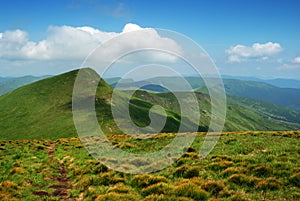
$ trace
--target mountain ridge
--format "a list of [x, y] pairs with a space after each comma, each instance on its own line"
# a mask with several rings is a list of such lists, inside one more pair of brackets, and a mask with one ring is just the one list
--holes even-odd
[[[265, 101], [293, 109], [296, 109], [300, 111], [300, 89], [294, 88], [281, 88], [267, 83], [254, 81], [250, 81], [234, 79], [223, 79], [224, 87], [227, 95], [256, 99], [263, 101]], [[131, 87], [138, 87], [144, 84], [150, 85], [154, 83], [156, 87], [148, 87], [147, 90], [156, 92], [162, 92], [161, 88], [166, 88], [163, 86], [174, 86], [174, 88], [180, 89], [181, 79], [183, 78], [175, 77], [155, 77], [157, 78], [146, 79], [146, 80], [134, 82], [134, 81], [119, 84], [120, 89], [123, 87], [125, 90]], [[184, 79], [188, 82], [195, 91], [201, 91], [205, 87], [205, 83], [203, 79], [199, 77], [185, 77]], [[205, 78], [212, 80], [217, 78]], [[114, 82], [110, 86], [115, 86]], [[160, 91], [156, 91], [156, 88], [161, 90]], [[160, 85], [162, 87], [157, 87]]]
[[[53, 139], [76, 136], [77, 134], [73, 121], [72, 110], [72, 95], [74, 82], [77, 76], [78, 70], [74, 70], [57, 76], [50, 77], [19, 88], [11, 92], [0, 97], [0, 139], [25, 139], [48, 138]], [[130, 111], [132, 121], [137, 125], [143, 127], [149, 125], [149, 111], [155, 104], [165, 108], [167, 115], [167, 123], [161, 132], [177, 132], [178, 126], [182, 117], [176, 99], [170, 92], [158, 93], [152, 93], [145, 91], [139, 90], [134, 93], [132, 97], [126, 97], [130, 102]], [[272, 120], [260, 115], [254, 110], [235, 103], [228, 103], [228, 113], [225, 125], [225, 131], [272, 130], [289, 130], [300, 129], [300, 124], [289, 124]], [[100, 125], [104, 132], [112, 134], [121, 132], [115, 123], [111, 111], [112, 104], [110, 100], [113, 88], [106, 83], [101, 77], [96, 92], [96, 98], [95, 102], [96, 108], [96, 114]], [[186, 125], [186, 131], [192, 126], [198, 124], [198, 131], [205, 131], [208, 127], [210, 120], [210, 96], [197, 92], [196, 96], [199, 102], [199, 106], [201, 115], [201, 122], [195, 122], [188, 120]], [[181, 92], [183, 96], [188, 96], [190, 92]], [[300, 118], [300, 113], [296, 112], [296, 118]], [[89, 73], [95, 73], [95, 72], [88, 68]], [[256, 110], [262, 110], [263, 106]], [[185, 104], [188, 104], [188, 98]]]

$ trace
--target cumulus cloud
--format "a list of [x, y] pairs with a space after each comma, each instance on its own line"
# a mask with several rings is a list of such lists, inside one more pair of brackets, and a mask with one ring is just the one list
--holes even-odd
[[298, 57], [297, 57], [293, 59], [293, 63], [299, 63], [300, 65], [300, 56]]
[[49, 26], [46, 39], [36, 42], [30, 41], [28, 38], [28, 33], [20, 30], [7, 31], [1, 34], [0, 43], [0, 57], [4, 59], [32, 59], [36, 60], [77, 59], [81, 59], [100, 43], [109, 39], [117, 35], [117, 33], [109, 32], [103, 32], [99, 30], [95, 29], [91, 27], [80, 27], [60, 26], [62, 27], [54, 26]]
[[[22, 60], [26, 59], [35, 60], [82, 60], [94, 49], [99, 45], [113, 38], [122, 34], [138, 30], [144, 30], [141, 32], [137, 32], [134, 36], [128, 37], [120, 43], [113, 47], [111, 47], [107, 53], [110, 59], [114, 57], [122, 50], [143, 47], [150, 47], [168, 49], [175, 51], [180, 52], [180, 46], [174, 41], [168, 38], [161, 37], [154, 29], [148, 28], [142, 28], [138, 25], [129, 23], [125, 25], [121, 33], [111, 32], [107, 32], [87, 26], [82, 27], [60, 26], [50, 26], [46, 34], [46, 39], [36, 42], [29, 40], [28, 33], [21, 30], [6, 31], [0, 34], [0, 59], [17, 60]], [[153, 54], [153, 59], [165, 59], [156, 56]]]
[[[151, 28], [142, 28], [135, 24], [127, 24], [123, 29], [122, 34], [124, 34], [122, 38], [118, 38], [106, 48], [106, 52], [104, 54], [106, 59], [110, 61], [115, 59], [115, 55], [121, 56], [125, 52], [130, 52], [133, 50], [143, 49], [147, 49], [151, 48], [156, 50], [150, 51], [143, 51], [137, 52], [128, 56], [135, 60], [138, 59], [147, 60], [172, 62], [176, 61], [176, 57], [162, 52], [160, 50], [168, 51], [179, 54], [181, 53], [181, 47], [172, 39], [159, 36], [156, 30]], [[125, 34], [131, 32], [132, 33], [128, 35]]]
[[139, 25], [131, 23], [129, 23], [125, 25], [122, 31], [122, 33], [126, 33], [127, 32], [141, 30], [142, 29]]
[[254, 58], [257, 59], [266, 60], [271, 56], [280, 52], [283, 50], [280, 44], [278, 43], [268, 42], [264, 44], [256, 43], [255, 43], [251, 46], [238, 45], [230, 47], [230, 48], [226, 50], [227, 55], [228, 53], [228, 58], [229, 62], [239, 62]]

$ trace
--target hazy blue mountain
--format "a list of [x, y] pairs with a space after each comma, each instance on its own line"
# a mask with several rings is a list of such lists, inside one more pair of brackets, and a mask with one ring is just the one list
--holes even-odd
[[0, 82], [4, 81], [10, 78], [6, 77], [0, 77]]
[[282, 88], [276, 87], [272, 85], [260, 82], [250, 81], [246, 81], [230, 79], [225, 79], [224, 82], [225, 89], [227, 94], [241, 97], [252, 98], [272, 103], [291, 108], [300, 110], [300, 89], [286, 88]]
[[235, 79], [247, 81], [252, 81], [261, 82], [273, 85], [274, 86], [281, 88], [295, 88], [300, 89], [300, 80], [292, 79], [279, 78], [275, 79], [265, 79], [253, 77], [239, 76], [235, 76], [223, 75], [222, 78], [227, 79]]
[[12, 91], [20, 87], [34, 82], [45, 78], [50, 76], [43, 76], [39, 77], [31, 76], [23, 76], [23, 77], [5, 78], [0, 78], [0, 95], [2, 95]]
[[[109, 85], [115, 88], [117, 86], [117, 88], [121, 90], [125, 90], [137, 88], [144, 90], [146, 90], [154, 92], [166, 92], [169, 90], [164, 87], [160, 85], [156, 84], [152, 84], [151, 82], [147, 81], [139, 81], [135, 82], [132, 80], [127, 80], [124, 82], [123, 80], [122, 83], [117, 83], [118, 82]], [[118, 84], [118, 86], [116, 85]]]
[[123, 79], [121, 77], [113, 77], [111, 78], [104, 78], [104, 79], [106, 82], [107, 83], [110, 85], [115, 85], [122, 79], [122, 84], [123, 83], [132, 83], [135, 81], [132, 79]]
[[[237, 96], [247, 98], [251, 98], [269, 102], [275, 104], [294, 109], [300, 110], [300, 89], [294, 88], [282, 88], [263, 82], [255, 81], [251, 81], [236, 79], [232, 79], [224, 78], [223, 80], [225, 89], [227, 94], [233, 96]], [[175, 88], [180, 89], [182, 84], [181, 79], [183, 78], [175, 77], [158, 77], [136, 82], [131, 81], [124, 83], [118, 85], [126, 89], [130, 89], [130, 87], [139, 87], [145, 85], [151, 86], [151, 84], [155, 83], [155, 87], [149, 87], [148, 90], [159, 92], [163, 92], [167, 87], [165, 86], [172, 86]], [[194, 90], [198, 91], [205, 92], [205, 84], [202, 78], [198, 77], [185, 77], [185, 79], [191, 86]], [[115, 83], [110, 86], [115, 86]], [[287, 83], [286, 80], [282, 82]], [[214, 78], [207, 78], [210, 79], [216, 79]], [[256, 77], [252, 79], [257, 79]], [[161, 87], [156, 86], [160, 85]]]
[[272, 85], [283, 88], [295, 88], [300, 89], [300, 80], [288, 79], [273, 79], [269, 80], [264, 80], [264, 82], [265, 82]]

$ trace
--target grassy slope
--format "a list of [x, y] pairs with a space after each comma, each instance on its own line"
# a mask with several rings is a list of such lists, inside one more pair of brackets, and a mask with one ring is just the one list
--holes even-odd
[[[266, 101], [286, 107], [300, 110], [300, 105], [299, 101], [300, 97], [300, 89], [290, 88], [280, 88], [266, 83], [254, 81], [249, 81], [234, 79], [223, 79], [225, 89], [227, 94], [229, 95], [250, 98], [258, 99], [259, 100]], [[162, 86], [175, 86], [180, 89], [180, 86], [176, 86], [181, 83], [182, 82], [178, 82], [179, 78], [173, 77], [159, 77], [157, 78], [149, 79], [148, 81], [157, 83], [161, 83]], [[187, 80], [193, 89], [197, 90], [197, 88], [201, 88], [204, 86], [204, 82], [201, 78], [197, 77], [186, 77], [185, 79]]]
[[[250, 99], [243, 98], [244, 102], [238, 100], [232, 97], [229, 97], [227, 108], [227, 115], [225, 124], [224, 131], [228, 131], [267, 130], [281, 130], [298, 129], [300, 128], [299, 121], [300, 116], [300, 112], [287, 109], [282, 107]], [[173, 110], [176, 112], [180, 112], [180, 107], [172, 93], [150, 93], [141, 91], [137, 91], [135, 95], [140, 98], [146, 100], [150, 101], [154, 103]], [[199, 101], [199, 105], [201, 116], [200, 125], [205, 126], [209, 125], [210, 117], [210, 100], [208, 96], [204, 94], [196, 93], [196, 95]], [[280, 120], [290, 121], [299, 123], [291, 123], [282, 122], [268, 118], [269, 116], [276, 117]], [[258, 105], [250, 107], [247, 105], [251, 105], [251, 100]], [[183, 92], [181, 93], [188, 97], [189, 92]], [[186, 103], [188, 106], [188, 99], [186, 99]], [[279, 119], [278, 115], [281, 115]], [[264, 114], [260, 113], [264, 112]]]
[[75, 130], [73, 124], [71, 110], [66, 110], [67, 104], [71, 101], [73, 83], [76, 73], [73, 71], [62, 75], [49, 78], [34, 83], [30, 85], [24, 86], [14, 91], [0, 97], [0, 109], [1, 113], [0, 120], [1, 123], [0, 128], [1, 138], [8, 139], [8, 138], [15, 139], [26, 137], [30, 139], [35, 138], [39, 138], [40, 136], [51, 137], [51, 135], [55, 135], [55, 137], [65, 137], [74, 135]]
[[[89, 155], [78, 138], [60, 139], [55, 141], [45, 140], [0, 141], [0, 200], [6, 201], [23, 200], [125, 200], [142, 201], [157, 200], [178, 201], [209, 200], [232, 201], [236, 200], [243, 201], [259, 200], [272, 201], [298, 201], [300, 195], [299, 132], [264, 133], [259, 132], [227, 134], [222, 135], [213, 151], [204, 159], [198, 159], [198, 151], [203, 142], [204, 136], [199, 134], [193, 143], [192, 148], [171, 166], [153, 174], [144, 174], [136, 175], [126, 174], [109, 169]], [[150, 153], [163, 147], [173, 138], [172, 134], [162, 134], [146, 140], [138, 140], [121, 135], [109, 135], [109, 140], [118, 147], [132, 153]], [[148, 162], [141, 159], [141, 163]]]
[[[73, 85], [78, 71], [72, 71], [61, 75], [45, 79], [20, 88], [10, 93], [0, 97], [0, 123], [0, 139], [17, 139], [56, 138], [75, 136], [76, 132], [73, 121], [72, 114], [72, 97]], [[113, 89], [101, 79], [97, 89], [96, 100], [96, 114], [104, 132], [113, 133], [120, 133], [112, 118], [110, 100]], [[135, 123], [139, 125], [147, 124], [149, 121], [148, 112], [152, 105], [151, 103], [147, 103], [135, 97], [130, 105], [132, 118]], [[168, 110], [168, 125], [165, 126], [164, 132], [176, 131], [179, 124], [180, 119], [176, 113]], [[187, 128], [194, 123], [188, 122]], [[89, 73], [95, 73], [93, 70]]]
[[264, 101], [266, 101], [283, 106], [300, 110], [299, 100], [300, 98], [300, 89], [279, 88], [271, 85], [258, 82], [251, 81], [247, 81], [233, 80], [229, 79], [224, 81], [226, 92], [230, 95], [258, 99]]
[[[20, 88], [6, 95], [0, 96], [0, 139], [25, 139], [46, 138], [55, 139], [63, 137], [68, 137], [76, 135], [72, 117], [72, 94], [74, 81], [78, 71], [72, 71], [61, 75], [45, 79]], [[130, 101], [130, 113], [133, 120], [138, 126], [145, 126], [149, 124], [149, 109], [155, 104], [160, 105], [167, 109], [167, 123], [162, 132], [176, 132], [180, 123], [179, 106], [174, 96], [170, 93], [150, 93], [138, 91]], [[225, 131], [250, 130], [280, 130], [299, 129], [299, 125], [286, 124], [285, 122], [274, 121], [259, 115], [252, 108], [247, 108], [242, 105], [231, 104], [228, 108], [227, 120], [225, 126]], [[118, 133], [122, 132], [116, 126], [112, 117], [111, 110], [110, 100], [113, 89], [101, 79], [97, 89], [96, 102], [96, 113], [100, 124], [105, 133]], [[198, 93], [199, 106], [201, 110], [201, 121], [199, 125], [199, 131], [205, 130], [209, 124], [210, 116], [210, 111], [209, 96]], [[191, 126], [198, 122], [194, 122], [187, 121], [184, 129], [188, 131]], [[186, 104], [189, 105], [189, 98], [185, 98]], [[184, 91], [181, 96], [189, 97]], [[126, 99], [126, 96], [120, 92], [120, 96]], [[88, 73], [95, 73], [92, 70]], [[123, 105], [119, 102], [118, 105]]]
[[[237, 107], [235, 106], [239, 106], [243, 108], [246, 108], [260, 115], [260, 116], [268, 119], [272, 119], [276, 121], [287, 122], [300, 123], [300, 111], [291, 109], [278, 105], [269, 102], [263, 101], [256, 99], [234, 96], [227, 95], [227, 103], [232, 106]], [[196, 91], [206, 94], [208, 94], [207, 88], [203, 87], [199, 87]]]

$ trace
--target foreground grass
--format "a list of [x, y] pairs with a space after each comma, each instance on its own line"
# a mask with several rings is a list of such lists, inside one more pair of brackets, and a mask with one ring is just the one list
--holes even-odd
[[[269, 132], [229, 133], [222, 135], [215, 148], [203, 161], [198, 158], [198, 151], [204, 139], [204, 135], [199, 133], [191, 148], [178, 160], [171, 166], [161, 171], [151, 174], [133, 175], [117, 172], [109, 169], [89, 155], [78, 138], [59, 139], [55, 141], [43, 140], [0, 141], [0, 200], [131, 200], [273, 200], [300, 200], [300, 194], [300, 132]], [[160, 149], [171, 141], [174, 136], [173, 134], [160, 134], [151, 139], [143, 140], [136, 140], [123, 135], [113, 135], [109, 136], [110, 141], [117, 146], [129, 152], [142, 153], [151, 152]]]

